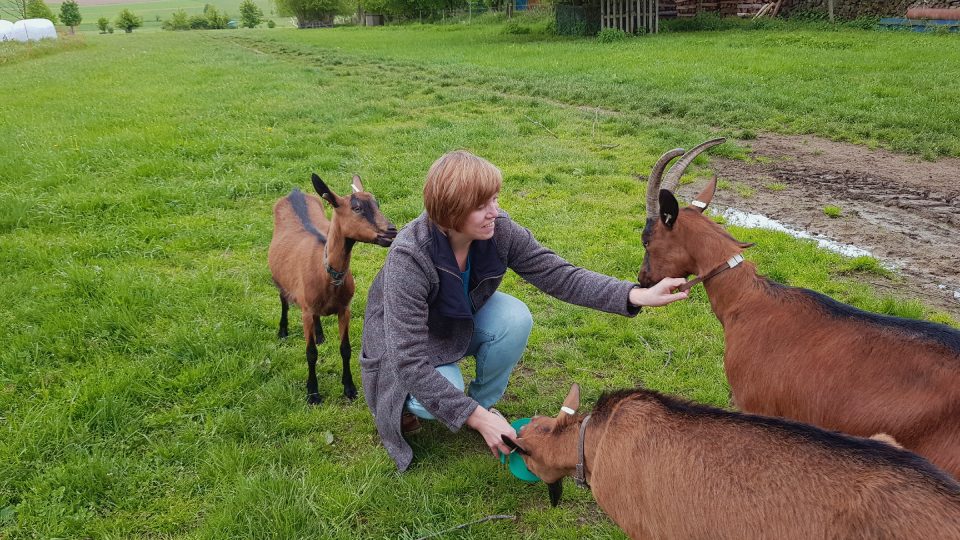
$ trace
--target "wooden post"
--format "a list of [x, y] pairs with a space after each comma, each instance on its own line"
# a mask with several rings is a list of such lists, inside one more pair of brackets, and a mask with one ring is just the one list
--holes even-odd
[[829, 18], [830, 22], [834, 22], [834, 0], [828, 0], [828, 10]]

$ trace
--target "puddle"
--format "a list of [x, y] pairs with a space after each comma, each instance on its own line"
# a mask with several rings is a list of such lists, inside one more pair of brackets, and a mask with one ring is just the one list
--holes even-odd
[[[837, 241], [825, 236], [791, 228], [773, 219], [761, 214], [746, 212], [728, 207], [711, 213], [723, 217], [727, 224], [748, 228], [757, 228], [782, 232], [800, 239], [808, 239], [816, 241], [819, 247], [849, 257], [868, 256], [877, 259], [880, 265], [887, 270], [896, 271], [903, 269], [904, 264], [877, 257], [867, 249]], [[951, 292], [954, 300], [960, 303], [960, 290], [955, 290], [949, 285], [940, 282], [938, 289]]]
[[[728, 224], [749, 228], [759, 228], [783, 232], [797, 238], [815, 240], [821, 248], [849, 257], [867, 256], [877, 258], [869, 251], [859, 247], [839, 242], [824, 236], [790, 228], [775, 220], [761, 214], [750, 213], [731, 208], [727, 208], [717, 214], [724, 218]], [[897, 269], [900, 265], [887, 261], [881, 261], [882, 266], [891, 270]]]

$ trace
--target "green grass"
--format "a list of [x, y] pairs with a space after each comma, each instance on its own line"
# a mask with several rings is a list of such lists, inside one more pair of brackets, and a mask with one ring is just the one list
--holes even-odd
[[[640, 241], [645, 186], [638, 181], [665, 148], [694, 143], [724, 130], [745, 129], [729, 115], [706, 119], [718, 97], [749, 86], [749, 79], [727, 89], [710, 80], [722, 71], [691, 52], [725, 48], [764, 62], [740, 65], [779, 79], [765, 43], [796, 40], [795, 34], [753, 33], [758, 46], [739, 34], [676, 35], [605, 45], [612, 57], [601, 61], [593, 41], [524, 42], [490, 26], [357, 30], [152, 33], [80, 37], [40, 48], [0, 46], [0, 138], [8, 143], [0, 147], [0, 336], [0, 537], [385, 538], [416, 538], [492, 514], [516, 514], [517, 520], [488, 522], [460, 531], [465, 538], [621, 538], [587, 492], [568, 487], [560, 508], [550, 508], [543, 485], [523, 485], [491, 458], [475, 432], [451, 433], [432, 423], [414, 441], [416, 465], [399, 475], [379, 443], [366, 405], [340, 399], [337, 346], [331, 339], [320, 348], [322, 407], [304, 404], [304, 349], [296, 321], [286, 343], [274, 339], [280, 310], [266, 265], [274, 201], [317, 171], [334, 190], [347, 191], [351, 173], [358, 172], [394, 222], [404, 224], [420, 213], [422, 178], [433, 159], [450, 149], [467, 148], [499, 164], [506, 176], [500, 204], [547, 245], [575, 263], [630, 280], [643, 259]], [[700, 287], [688, 301], [625, 320], [554, 301], [511, 274], [502, 289], [528, 302], [536, 320], [528, 351], [500, 407], [509, 418], [555, 413], [571, 382], [581, 382], [587, 404], [607, 389], [643, 385], [720, 406], [729, 404], [722, 364], [723, 333]], [[948, 315], [876, 296], [856, 275], [875, 270], [781, 234], [730, 228], [736, 238], [758, 244], [746, 253], [766, 274], [867, 308], [957, 323]], [[926, 129], [955, 149], [955, 126], [944, 125], [951, 85], [927, 95], [932, 80], [902, 76], [912, 97], [899, 105], [931, 104]], [[366, 292], [387, 251], [361, 244], [351, 264], [358, 283], [351, 334], [357, 356]], [[760, 105], [747, 126], [757, 130], [804, 109], [820, 79], [784, 86], [775, 115]], [[886, 126], [883, 110], [843, 100], [836, 104], [866, 126]], [[889, 59], [909, 58], [920, 39], [893, 34]], [[946, 63], [928, 78], [955, 77], [957, 64]], [[740, 157], [744, 150], [728, 142], [715, 153]], [[829, 39], [855, 42], [872, 36], [836, 33]], [[666, 73], [633, 88], [648, 69]], [[656, 105], [665, 101], [689, 106], [686, 112]], [[604, 81], [600, 74], [626, 73], [618, 82]], [[699, 159], [693, 173], [702, 175], [708, 159]]]
[[823, 208], [824, 214], [831, 218], [837, 218], [841, 216], [842, 212], [841, 208], [837, 206], [833, 205], [828, 205]]

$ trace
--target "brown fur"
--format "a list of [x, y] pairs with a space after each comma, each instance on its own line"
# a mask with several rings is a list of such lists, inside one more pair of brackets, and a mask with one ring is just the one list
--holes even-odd
[[[646, 390], [623, 391], [601, 398], [587, 426], [584, 445], [587, 478], [598, 504], [631, 538], [794, 539], [828, 538], [901, 539], [960, 538], [960, 485], [919, 456], [881, 442], [848, 436], [789, 421], [743, 414], [702, 406]], [[577, 459], [577, 440], [583, 416], [560, 413], [556, 418], [536, 417], [520, 431], [518, 441], [529, 469], [549, 484], [572, 475]], [[579, 407], [579, 389], [575, 384], [564, 404], [575, 409]]]
[[[282, 307], [279, 337], [287, 336], [287, 302], [293, 302], [301, 308], [307, 351], [308, 374], [307, 387], [309, 403], [320, 403], [315, 371], [317, 354], [316, 345], [324, 341], [319, 317], [336, 314], [339, 322], [338, 326], [343, 364], [342, 379], [345, 394], [350, 400], [357, 396], [350, 369], [349, 321], [351, 313], [349, 307], [356, 286], [349, 266], [353, 243], [357, 241], [388, 246], [397, 233], [393, 224], [380, 212], [372, 195], [363, 191], [359, 177], [354, 176], [354, 184], [360, 191], [351, 196], [338, 197], [314, 174], [314, 188], [333, 208], [332, 216], [328, 221], [321, 201], [315, 197], [305, 196], [306, 214], [316, 231], [325, 236], [324, 242], [305, 227], [293, 206], [292, 195], [278, 200], [274, 207], [274, 232], [268, 255], [268, 260], [273, 279], [280, 291]], [[342, 285], [336, 286], [326, 268], [327, 264], [337, 271], [344, 272]], [[358, 206], [366, 209], [372, 221], [361, 212], [355, 211]]]
[[[703, 283], [714, 312], [723, 325], [725, 338], [724, 365], [737, 407], [746, 412], [790, 418], [859, 436], [885, 432], [905, 447], [922, 455], [960, 479], [960, 333], [944, 325], [872, 316], [808, 291], [781, 286], [758, 276], [754, 265], [746, 262]], [[703, 275], [745, 247], [696, 208], [683, 208], [671, 228], [661, 220], [649, 222], [645, 237], [647, 252], [639, 279], [647, 286], [668, 275]], [[714, 182], [697, 199], [709, 203], [713, 196]]]

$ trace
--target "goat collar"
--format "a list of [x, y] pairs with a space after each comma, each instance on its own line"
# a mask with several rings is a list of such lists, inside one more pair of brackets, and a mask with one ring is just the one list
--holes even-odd
[[329, 264], [328, 259], [326, 245], [324, 247], [324, 260], [325, 268], [331, 279], [331, 281], [334, 287], [339, 287], [343, 285], [346, 275], [346, 270], [342, 271], [337, 271]]
[[590, 487], [586, 479], [584, 441], [585, 437], [586, 427], [592, 415], [586, 415], [581, 423], [579, 433], [577, 450], [578, 454], [578, 462], [575, 469], [574, 480], [577, 486], [589, 489]]
[[736, 254], [725, 262], [718, 266], [702, 277], [698, 276], [686, 282], [678, 287], [678, 290], [682, 292], [690, 289], [699, 283], [704, 282], [727, 270], [734, 268], [744, 261], [742, 254]]

